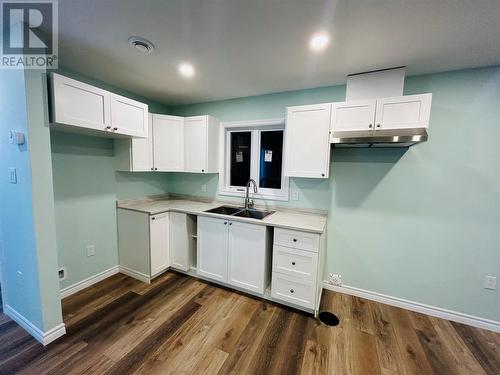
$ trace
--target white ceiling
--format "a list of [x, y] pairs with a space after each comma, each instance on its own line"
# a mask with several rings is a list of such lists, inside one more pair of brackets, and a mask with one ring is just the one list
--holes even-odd
[[[500, 1], [493, 0], [207, 0], [59, 0], [59, 44], [60, 64], [67, 68], [166, 104], [191, 103], [345, 83], [346, 74], [389, 67], [406, 65], [408, 75], [500, 64]], [[330, 31], [332, 39], [330, 47], [320, 55], [311, 54], [308, 47], [309, 37], [318, 29]], [[132, 34], [148, 38], [157, 48], [151, 55], [143, 55], [131, 49], [127, 40]], [[196, 76], [190, 80], [180, 77], [176, 65], [185, 60], [191, 61], [196, 69]]]

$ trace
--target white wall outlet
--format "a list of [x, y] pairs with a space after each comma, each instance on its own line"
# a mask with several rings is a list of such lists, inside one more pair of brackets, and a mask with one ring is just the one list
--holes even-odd
[[87, 249], [87, 257], [90, 257], [95, 255], [95, 245], [91, 245], [87, 246], [86, 251]]
[[496, 276], [486, 275], [485, 278], [484, 284], [484, 288], [487, 289], [495, 290], [496, 288], [496, 280], [497, 280]]
[[22, 286], [24, 283], [24, 279], [23, 274], [19, 269], [16, 273], [16, 282], [18, 286]]
[[201, 186], [201, 191], [203, 192], [207, 192], [207, 186], [208, 185], [204, 184], [202, 185]]
[[60, 267], [58, 270], [58, 275], [59, 281], [64, 281], [66, 279], [67, 271], [65, 267]]
[[299, 191], [297, 189], [293, 189], [292, 192], [292, 200], [294, 201], [298, 201], [299, 199]]
[[342, 284], [342, 276], [339, 274], [330, 273], [329, 275], [329, 279], [328, 280], [329, 284], [337, 286], [341, 286]]
[[12, 167], [10, 167], [9, 170], [9, 182], [12, 184], [17, 184], [17, 173], [16, 168]]

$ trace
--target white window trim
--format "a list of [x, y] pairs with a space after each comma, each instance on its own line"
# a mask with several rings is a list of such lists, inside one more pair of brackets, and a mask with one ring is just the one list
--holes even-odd
[[[229, 131], [244, 131], [248, 129], [268, 131], [273, 130], [281, 130], [286, 131], [284, 118], [277, 119], [271, 119], [247, 121], [229, 122], [225, 122], [221, 123], [219, 138], [219, 166], [220, 174], [218, 188], [218, 194], [224, 196], [245, 197], [245, 190], [241, 191], [241, 187], [238, 188], [229, 186], [229, 174], [225, 174], [228, 168], [230, 153], [225, 151], [229, 142]], [[285, 155], [285, 144], [283, 145], [282, 178], [282, 189], [278, 190], [274, 189], [259, 188], [257, 193], [250, 192], [250, 196], [255, 199], [289, 201], [289, 177], [285, 175], [284, 171]], [[259, 151], [260, 147], [260, 139], [256, 139], [256, 133], [252, 133], [252, 154]], [[255, 177], [259, 175], [259, 163], [254, 164], [251, 168], [250, 175]], [[286, 133], [283, 138], [285, 140]], [[258, 179], [253, 178], [258, 182]]]

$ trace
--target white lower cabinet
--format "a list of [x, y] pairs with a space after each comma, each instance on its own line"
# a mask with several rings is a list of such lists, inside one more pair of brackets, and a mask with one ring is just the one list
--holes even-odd
[[325, 243], [324, 238], [324, 234], [312, 233], [286, 229], [275, 228], [274, 233], [273, 260], [271, 295], [273, 299], [318, 312], [322, 289], [323, 277], [323, 268], [325, 253], [324, 249]]
[[196, 219], [194, 216], [176, 212], [170, 212], [169, 217], [170, 241], [170, 259], [171, 267], [183, 271], [188, 271], [195, 262], [195, 258], [196, 244], [195, 240], [196, 228]]
[[269, 229], [264, 226], [206, 217], [198, 217], [198, 243], [197, 250], [198, 262], [197, 273], [201, 276], [232, 285], [238, 288], [258, 293], [263, 295], [268, 283], [269, 265], [269, 249], [270, 245], [268, 233]]
[[169, 247], [169, 213], [164, 213], [155, 215], [124, 209], [117, 209], [118, 244], [120, 272], [145, 282], [149, 282], [156, 276], [163, 272], [170, 266]]

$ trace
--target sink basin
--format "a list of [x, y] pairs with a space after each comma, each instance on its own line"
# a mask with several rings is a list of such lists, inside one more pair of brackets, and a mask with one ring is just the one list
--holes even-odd
[[261, 220], [267, 216], [272, 214], [275, 212], [273, 211], [265, 211], [253, 209], [244, 209], [239, 212], [236, 213], [232, 216], [251, 218]]
[[266, 211], [254, 209], [246, 209], [242, 207], [224, 206], [220, 206], [206, 211], [205, 212], [225, 215], [239, 217], [249, 218], [261, 220], [267, 216], [274, 213], [276, 211]]
[[227, 215], [233, 215], [245, 209], [241, 207], [225, 206], [220, 206], [206, 211], [204, 212], [213, 213]]

